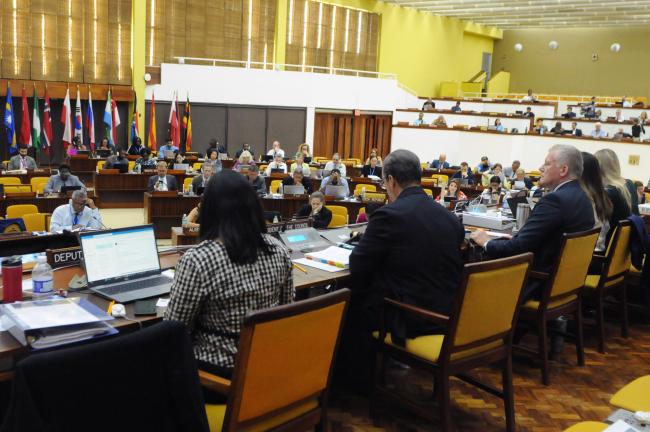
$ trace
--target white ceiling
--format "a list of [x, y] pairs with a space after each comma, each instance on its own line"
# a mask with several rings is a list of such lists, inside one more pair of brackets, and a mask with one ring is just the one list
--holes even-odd
[[642, 26], [650, 23], [650, 0], [384, 0], [390, 3], [425, 11], [440, 15], [453, 17], [482, 24], [495, 26], [503, 29], [520, 28], [583, 27], [603, 27]]

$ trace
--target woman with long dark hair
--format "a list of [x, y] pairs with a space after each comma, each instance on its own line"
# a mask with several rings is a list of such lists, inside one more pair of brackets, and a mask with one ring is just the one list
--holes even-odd
[[586, 152], [582, 152], [583, 162], [583, 172], [580, 180], [583, 188], [587, 193], [591, 200], [594, 208], [594, 214], [597, 226], [601, 227], [600, 235], [595, 248], [596, 252], [605, 250], [607, 241], [611, 226], [610, 225], [613, 213], [613, 206], [603, 184], [602, 175], [599, 163], [595, 156]]
[[171, 289], [169, 306], [165, 315], [165, 320], [177, 320], [185, 323], [194, 340], [194, 352], [200, 368], [227, 378], [232, 375], [242, 321], [248, 311], [271, 307], [292, 302], [295, 295], [292, 274], [292, 264], [288, 250], [280, 242], [266, 233], [266, 226], [260, 201], [244, 176], [231, 170], [224, 170], [211, 178], [203, 193], [199, 220], [201, 241], [196, 247], [189, 250], [179, 261]]

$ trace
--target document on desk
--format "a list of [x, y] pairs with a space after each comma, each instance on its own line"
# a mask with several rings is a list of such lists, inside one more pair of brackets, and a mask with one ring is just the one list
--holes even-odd
[[345, 270], [345, 268], [333, 266], [319, 261], [312, 260], [305, 258], [297, 259], [292, 261], [295, 263], [301, 265], [303, 265], [322, 270], [327, 272], [331, 272], [331, 273], [343, 271]]
[[332, 246], [318, 252], [305, 253], [305, 258], [315, 261], [345, 269], [349, 268], [349, 258], [352, 251], [348, 249], [346, 249], [336, 246]]

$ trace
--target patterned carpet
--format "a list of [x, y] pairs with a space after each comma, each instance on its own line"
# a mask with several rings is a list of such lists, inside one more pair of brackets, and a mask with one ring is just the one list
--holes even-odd
[[[608, 343], [608, 352], [604, 355], [597, 353], [594, 329], [590, 326], [585, 326], [586, 352], [586, 367], [577, 367], [574, 345], [566, 343], [559, 361], [551, 363], [551, 385], [547, 387], [541, 384], [539, 369], [531, 358], [523, 356], [515, 357], [513, 369], [514, 377], [517, 431], [542, 432], [560, 431], [581, 420], [604, 420], [615, 410], [609, 403], [610, 396], [631, 380], [641, 375], [650, 374], [650, 323], [638, 315], [632, 322], [629, 339], [619, 338], [620, 328], [616, 322], [610, 322], [607, 327]], [[381, 417], [374, 421], [369, 416], [368, 399], [343, 392], [334, 394], [330, 405], [329, 416], [330, 430], [334, 432], [373, 431], [439, 431], [437, 423], [428, 422], [398, 408], [389, 408], [382, 411]], [[505, 431], [504, 407], [501, 400], [454, 378], [451, 383], [452, 417], [458, 431]], [[405, 393], [430, 407], [433, 414], [437, 419], [437, 408], [431, 397], [432, 377], [419, 371], [393, 368], [389, 372], [388, 381], [398, 392]], [[486, 368], [477, 370], [477, 377], [500, 388], [500, 372], [495, 369]], [[536, 342], [536, 337], [526, 336], [522, 343], [533, 346]]]

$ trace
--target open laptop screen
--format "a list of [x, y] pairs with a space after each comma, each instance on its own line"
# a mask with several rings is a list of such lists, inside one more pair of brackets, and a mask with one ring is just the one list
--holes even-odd
[[112, 230], [80, 233], [79, 237], [89, 286], [113, 280], [122, 280], [126, 278], [160, 273], [160, 267], [153, 226], [138, 226]]

